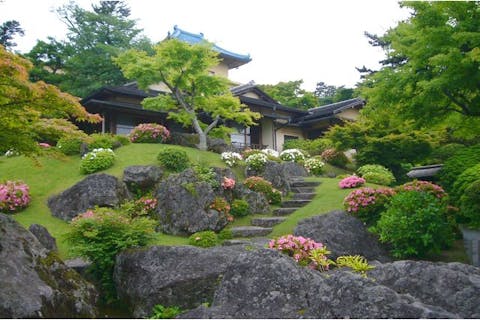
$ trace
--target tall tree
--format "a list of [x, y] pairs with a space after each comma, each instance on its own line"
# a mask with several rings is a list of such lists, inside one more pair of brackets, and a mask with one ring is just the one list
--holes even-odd
[[260, 85], [258, 86], [273, 98], [283, 105], [295, 108], [303, 109], [307, 109], [312, 108], [318, 106], [318, 102], [314, 94], [303, 89], [301, 87], [303, 80], [295, 80], [297, 81], [280, 82], [274, 85]]
[[13, 40], [16, 35], [24, 36], [24, 30], [20, 27], [20, 23], [18, 21], [14, 20], [10, 20], [5, 22], [0, 26], [0, 45], [2, 45], [8, 50], [10, 50], [17, 45]]
[[345, 86], [336, 87], [332, 85], [328, 85], [324, 82], [318, 82], [315, 89], [314, 94], [318, 99], [318, 103], [320, 106], [338, 102], [346, 100], [351, 99], [355, 96], [354, 89], [350, 88], [345, 88]]
[[373, 44], [384, 48], [386, 57], [380, 70], [367, 76], [361, 86], [361, 94], [368, 102], [365, 112], [371, 115], [381, 113], [387, 116], [394, 116], [404, 120], [413, 119], [417, 128], [431, 126], [457, 115], [463, 119], [480, 118], [480, 2], [404, 2], [403, 5], [412, 9], [411, 17], [386, 33]]
[[[77, 96], [84, 97], [102, 86], [123, 84], [126, 80], [119, 68], [111, 59], [124, 50], [136, 47], [146, 47], [151, 46], [149, 40], [141, 36], [141, 29], [136, 28], [136, 21], [130, 18], [130, 10], [123, 1], [101, 1], [99, 5], [93, 5], [90, 11], [82, 8], [72, 2], [57, 9], [57, 13], [68, 29], [67, 39], [64, 43], [51, 38], [47, 42], [39, 41], [28, 55], [36, 67], [32, 75], [32, 79], [41, 79], [60, 86], [64, 90]], [[57, 69], [62, 71], [56, 73]]]
[[101, 120], [100, 116], [87, 113], [76, 98], [59, 90], [54, 86], [41, 82], [32, 83], [27, 76], [32, 65], [29, 61], [5, 50], [1, 45], [0, 47], [0, 120], [0, 151], [5, 151], [13, 148], [18, 152], [28, 155], [34, 154], [39, 151], [36, 139], [36, 131], [39, 126], [43, 131], [47, 125], [53, 121], [43, 121], [47, 119], [68, 119], [72, 118], [81, 121], [97, 122]]
[[175, 39], [171, 39], [162, 42], [154, 47], [155, 55], [149, 55], [146, 51], [130, 50], [120, 55], [116, 60], [127, 78], [136, 79], [141, 89], [148, 89], [149, 85], [160, 83], [166, 84], [170, 92], [166, 94], [161, 94], [155, 97], [143, 99], [142, 105], [147, 109], [168, 111], [169, 118], [186, 126], [192, 126], [200, 138], [198, 149], [207, 150], [207, 134], [224, 120], [231, 120], [247, 126], [253, 125], [255, 120], [261, 116], [257, 113], [251, 112], [248, 108], [240, 103], [239, 99], [230, 93], [228, 79], [215, 75], [210, 75], [209, 70], [220, 62], [217, 52], [213, 51], [210, 44], [190, 45]]

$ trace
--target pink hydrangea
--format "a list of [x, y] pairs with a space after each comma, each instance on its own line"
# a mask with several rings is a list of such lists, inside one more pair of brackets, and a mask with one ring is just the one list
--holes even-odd
[[361, 186], [366, 182], [364, 178], [359, 177], [355, 175], [353, 175], [342, 179], [339, 183], [339, 187], [343, 189], [348, 188], [355, 188]]
[[397, 187], [397, 191], [421, 191], [428, 192], [432, 194], [436, 197], [440, 199], [444, 198], [448, 195], [447, 194], [444, 189], [440, 186], [433, 183], [427, 181], [416, 180], [409, 182]]
[[0, 185], [0, 212], [9, 213], [16, 212], [28, 206], [30, 202], [29, 188], [27, 184], [26, 184], [21, 181], [7, 181]]
[[235, 183], [236, 183], [234, 179], [226, 177], [223, 177], [223, 182], [221, 184], [222, 188], [226, 190], [233, 190], [234, 186], [235, 188]]
[[310, 256], [312, 250], [320, 248], [324, 248], [322, 243], [318, 243], [311, 239], [300, 236], [296, 236], [289, 234], [290, 235], [283, 236], [277, 239], [273, 239], [268, 243], [268, 247], [282, 252], [294, 258], [295, 261], [302, 265], [306, 266], [312, 263]]
[[356, 213], [360, 210], [368, 207], [377, 203], [381, 198], [383, 202], [384, 199], [393, 196], [396, 192], [391, 188], [385, 188], [375, 189], [368, 187], [364, 187], [353, 191], [344, 199], [344, 203], [346, 211], [350, 213]]
[[38, 143], [39, 146], [43, 148], [49, 148], [52, 146], [50, 144], [46, 143], [41, 142], [43, 143]]
[[144, 123], [136, 126], [129, 135], [131, 142], [158, 142], [162, 143], [167, 141], [170, 136], [170, 131], [165, 127], [159, 124], [153, 123]]

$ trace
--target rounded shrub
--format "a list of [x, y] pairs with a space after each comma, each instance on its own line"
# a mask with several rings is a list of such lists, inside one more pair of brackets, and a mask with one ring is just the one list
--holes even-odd
[[268, 156], [261, 152], [257, 152], [259, 153], [255, 153], [248, 156], [245, 161], [249, 169], [252, 170], [259, 172], [259, 171], [263, 171], [268, 160]]
[[450, 193], [452, 190], [453, 186], [459, 175], [467, 169], [476, 165], [480, 163], [480, 144], [477, 145], [461, 149], [457, 152], [445, 162], [442, 168], [438, 173], [439, 177], [440, 184], [444, 187], [446, 191]]
[[115, 153], [111, 149], [107, 149], [99, 148], [100, 149], [95, 149], [88, 153], [83, 156], [80, 163], [80, 169], [83, 174], [88, 174], [100, 171], [109, 168], [114, 165], [115, 159]]
[[414, 180], [415, 181], [408, 182], [395, 188], [396, 192], [412, 191], [427, 192], [439, 199], [446, 199], [447, 195], [447, 194], [442, 187], [433, 183], [428, 181]]
[[0, 184], [0, 213], [12, 213], [17, 212], [25, 208], [29, 205], [31, 199], [29, 192], [29, 186], [21, 181], [7, 181]]
[[350, 161], [346, 155], [344, 153], [333, 148], [328, 148], [321, 153], [321, 158], [326, 162], [334, 166], [342, 168], [345, 168], [346, 166]]
[[344, 200], [344, 206], [346, 211], [352, 215], [357, 217], [368, 225], [375, 225], [380, 218], [381, 213], [386, 210], [386, 207], [395, 193], [395, 191], [391, 188], [382, 188], [376, 189], [368, 187], [364, 187], [352, 191]]
[[159, 152], [157, 158], [160, 162], [162, 166], [171, 171], [176, 172], [181, 172], [190, 167], [190, 161], [186, 152], [185, 151], [172, 148], [165, 148]]
[[237, 165], [243, 160], [242, 155], [236, 152], [224, 152], [222, 153], [221, 154], [221, 158], [229, 167], [233, 167]]
[[202, 232], [198, 232], [191, 235], [188, 240], [190, 245], [206, 248], [215, 246], [218, 242], [219, 240], [217, 234], [213, 231], [200, 231]]
[[459, 223], [466, 224], [469, 228], [474, 229], [480, 229], [480, 180], [476, 180], [469, 185], [461, 197], [459, 203]]
[[252, 176], [244, 180], [245, 187], [246, 185], [250, 190], [264, 194], [268, 201], [272, 204], [279, 204], [281, 201], [281, 193], [273, 187], [270, 182], [261, 177], [256, 176]]
[[427, 192], [409, 191], [405, 191], [397, 194], [392, 198], [387, 210], [383, 212], [376, 226], [370, 229], [378, 234], [381, 242], [386, 243], [390, 246], [392, 255], [397, 258], [417, 257], [419, 258], [424, 257], [429, 253], [438, 253], [441, 249], [450, 244], [453, 240], [453, 232], [446, 218], [446, 203]]
[[235, 217], [242, 217], [247, 215], [251, 212], [250, 211], [249, 205], [247, 201], [242, 199], [236, 199], [232, 201], [231, 207], [230, 214], [234, 216]]
[[144, 123], [138, 125], [133, 129], [129, 135], [131, 142], [136, 143], [164, 143], [169, 140], [170, 135], [170, 131], [165, 127], [159, 124], [153, 123]]
[[461, 197], [465, 191], [471, 184], [477, 180], [480, 180], [480, 163], [467, 169], [460, 174], [456, 180], [452, 188], [452, 192], [450, 193], [452, 202], [457, 205], [458, 205]]
[[301, 150], [297, 149], [286, 149], [281, 152], [279, 157], [282, 161], [293, 162], [301, 162], [305, 160], [305, 155]]
[[339, 187], [343, 189], [350, 188], [354, 188], [359, 187], [365, 184], [365, 179], [357, 176], [356, 175], [352, 175], [342, 179], [339, 183]]
[[322, 174], [324, 169], [325, 163], [318, 158], [314, 157], [305, 160], [304, 165], [305, 169], [311, 174], [317, 176]]
[[80, 155], [80, 150], [81, 146], [85, 141], [85, 140], [79, 137], [64, 137], [66, 138], [62, 138], [58, 141], [56, 146], [60, 151], [61, 152], [66, 155]]
[[383, 166], [375, 164], [368, 164], [360, 167], [356, 172], [368, 182], [388, 186], [395, 182], [395, 178], [392, 172]]
[[91, 134], [88, 139], [88, 147], [90, 150], [97, 149], [113, 149], [119, 146], [119, 145], [116, 140], [114, 135], [106, 133], [98, 133], [94, 134]]

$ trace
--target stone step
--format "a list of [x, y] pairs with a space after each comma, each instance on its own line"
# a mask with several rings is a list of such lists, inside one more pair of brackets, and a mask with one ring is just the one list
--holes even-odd
[[281, 207], [284, 208], [298, 208], [306, 205], [312, 201], [310, 200], [286, 200], [281, 203]]
[[235, 227], [230, 229], [233, 237], [251, 237], [264, 236], [272, 232], [273, 228], [268, 228], [256, 226], [243, 226], [239, 227]]
[[312, 193], [314, 192], [310, 193], [297, 193], [293, 194], [292, 200], [309, 200], [313, 199], [316, 195], [316, 193]]
[[271, 227], [275, 225], [279, 224], [286, 220], [286, 218], [282, 217], [268, 217], [264, 218], [253, 218], [251, 219], [251, 223], [253, 226], [266, 227]]
[[291, 189], [292, 188], [297, 187], [315, 187], [321, 184], [319, 183], [321, 182], [313, 181], [295, 181], [290, 184]]
[[291, 188], [291, 192], [294, 193], [312, 193], [316, 190], [315, 189], [314, 187], [293, 187], [295, 188]]
[[300, 208], [280, 208], [273, 210], [273, 215], [278, 216], [283, 216], [288, 215], [299, 209]]

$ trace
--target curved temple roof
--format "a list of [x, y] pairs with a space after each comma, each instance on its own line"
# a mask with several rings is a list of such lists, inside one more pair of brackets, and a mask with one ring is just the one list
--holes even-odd
[[[217, 51], [223, 59], [230, 69], [238, 67], [247, 63], [251, 61], [250, 54], [244, 55], [240, 54], [229, 51], [218, 46], [213, 43], [213, 50]], [[207, 41], [204, 37], [203, 33], [197, 34], [191, 33], [183, 30], [179, 28], [175, 25], [172, 33], [169, 33], [167, 38], [172, 39], [177, 39], [193, 45]]]

